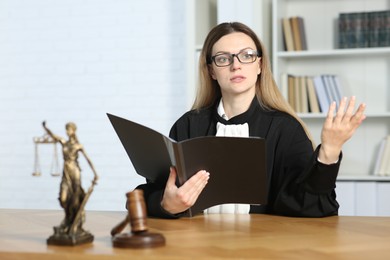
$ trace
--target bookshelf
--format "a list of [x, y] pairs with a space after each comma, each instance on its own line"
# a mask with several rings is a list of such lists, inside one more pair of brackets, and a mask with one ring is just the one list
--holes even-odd
[[[358, 97], [358, 101], [364, 101], [368, 105], [366, 113], [368, 117], [356, 134], [344, 147], [344, 156], [336, 189], [338, 200], [341, 205], [339, 215], [359, 215], [390, 216], [390, 207], [387, 199], [390, 195], [390, 177], [379, 177], [370, 175], [375, 163], [374, 159], [381, 139], [390, 132], [390, 90], [389, 86], [390, 64], [390, 48], [340, 49], [336, 48], [337, 39], [335, 38], [336, 20], [339, 12], [365, 11], [390, 9], [389, 5], [386, 0], [235, 0], [188, 0], [186, 13], [187, 23], [187, 43], [188, 49], [187, 68], [187, 98], [189, 106], [192, 104], [197, 77], [198, 54], [201, 49], [204, 38], [212, 27], [220, 22], [228, 20], [242, 21], [252, 27], [260, 37], [271, 55], [274, 75], [280, 86], [280, 73], [287, 72], [305, 75], [315, 75], [325, 73], [330, 73], [340, 75], [342, 80], [348, 83], [345, 87], [348, 95], [352, 93]], [[305, 19], [305, 27], [307, 38], [308, 50], [304, 51], [283, 52], [283, 44], [280, 17], [299, 15]], [[315, 142], [319, 143], [320, 133], [325, 114], [299, 114], [308, 125], [315, 138]]]
[[[345, 145], [343, 149], [344, 156], [340, 171], [340, 180], [360, 180], [373, 181], [378, 179], [367, 177], [372, 175], [380, 142], [382, 138], [389, 134], [390, 122], [390, 47], [338, 49], [337, 24], [339, 13], [348, 12], [374, 11], [390, 9], [389, 2], [385, 0], [330, 0], [326, 1], [316, 0], [273, 0], [272, 5], [273, 12], [272, 25], [273, 29], [272, 38], [273, 50], [272, 54], [273, 74], [280, 87], [282, 73], [297, 75], [315, 76], [322, 74], [335, 74], [339, 76], [343, 87], [343, 96], [356, 95], [358, 103], [363, 102], [367, 104], [366, 114], [367, 118], [352, 138]], [[300, 15], [304, 20], [308, 50], [303, 51], [284, 51], [282, 29], [282, 18]], [[302, 113], [298, 114], [308, 126], [316, 143], [320, 143], [320, 134], [325, 114], [310, 114]]]

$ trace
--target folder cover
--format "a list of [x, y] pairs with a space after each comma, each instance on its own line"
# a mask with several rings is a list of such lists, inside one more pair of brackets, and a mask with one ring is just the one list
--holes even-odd
[[152, 182], [164, 187], [169, 175], [169, 166], [175, 166], [178, 174], [178, 185], [181, 185], [199, 170], [207, 170], [210, 174], [210, 180], [198, 198], [197, 202], [188, 210], [188, 216], [192, 216], [212, 206], [229, 203], [256, 204], [267, 204], [267, 184], [266, 159], [265, 139], [257, 137], [227, 137], [207, 136], [194, 138], [178, 142], [150, 128], [123, 118], [107, 113], [110, 120], [134, 167], [137, 173]]

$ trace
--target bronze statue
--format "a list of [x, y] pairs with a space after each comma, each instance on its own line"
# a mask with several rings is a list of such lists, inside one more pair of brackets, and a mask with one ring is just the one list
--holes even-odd
[[[83, 147], [79, 142], [76, 135], [76, 131], [77, 127], [74, 123], [70, 122], [66, 124], [66, 132], [69, 140], [67, 140], [52, 133], [47, 127], [45, 120], [42, 124], [48, 135], [56, 142], [61, 143], [64, 162], [61, 182], [60, 186], [59, 201], [61, 206], [65, 212], [65, 217], [59, 226], [54, 227], [54, 234], [46, 240], [48, 244], [63, 245], [74, 245], [92, 242], [93, 240], [93, 235], [83, 229], [82, 226], [85, 220], [85, 215], [84, 208], [87, 201], [93, 190], [94, 185], [96, 185], [98, 178], [96, 171], [91, 161], [87, 155]], [[81, 170], [78, 161], [78, 154], [82, 153], [91, 168], [95, 178], [92, 180], [92, 184], [87, 193], [86, 194], [81, 184]]]

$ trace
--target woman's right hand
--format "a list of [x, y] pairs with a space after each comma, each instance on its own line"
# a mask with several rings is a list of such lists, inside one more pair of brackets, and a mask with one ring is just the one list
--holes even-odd
[[172, 214], [177, 214], [183, 212], [189, 208], [194, 205], [198, 197], [208, 182], [210, 174], [204, 170], [199, 171], [188, 180], [180, 187], [177, 187], [175, 183], [177, 175], [175, 167], [171, 167], [169, 177], [167, 181], [161, 205], [166, 211]]

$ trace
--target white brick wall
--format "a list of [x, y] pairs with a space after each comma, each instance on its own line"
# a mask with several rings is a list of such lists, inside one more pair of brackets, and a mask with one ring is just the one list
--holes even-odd
[[[153, 128], [167, 135], [171, 125], [186, 109], [185, 63], [185, 1], [176, 0], [0, 0], [0, 208], [20, 208], [59, 209], [58, 197], [60, 178], [50, 177], [50, 167], [53, 146], [49, 145], [38, 146], [41, 154], [40, 160], [43, 174], [40, 178], [32, 176], [34, 161], [34, 146], [32, 138], [44, 134], [41, 122], [45, 119], [49, 128], [58, 135], [65, 137], [65, 124], [70, 120], [78, 125], [77, 135], [95, 166], [100, 177], [99, 181], [87, 205], [87, 209], [98, 210], [123, 210], [126, 193], [145, 180], [136, 174], [105, 113], [108, 112], [134, 120]], [[89, 187], [93, 175], [82, 156], [80, 160], [85, 190]], [[61, 168], [62, 159], [59, 151]]]

